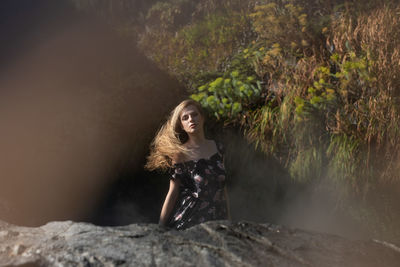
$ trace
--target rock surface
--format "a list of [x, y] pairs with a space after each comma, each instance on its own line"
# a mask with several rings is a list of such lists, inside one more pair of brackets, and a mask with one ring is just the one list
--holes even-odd
[[400, 249], [395, 245], [376, 240], [364, 241], [348, 240], [338, 236], [293, 229], [275, 225], [244, 222], [232, 223], [225, 221], [208, 222], [183, 231], [167, 230], [153, 224], [135, 224], [117, 227], [101, 227], [90, 224], [67, 221], [63, 222], [52, 222], [37, 228], [22, 227], [0, 222], [0, 266], [7, 266], [364, 266], [400, 266]]

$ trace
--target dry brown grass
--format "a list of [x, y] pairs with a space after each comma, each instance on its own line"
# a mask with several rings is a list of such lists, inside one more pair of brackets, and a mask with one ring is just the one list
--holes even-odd
[[[374, 160], [376, 165], [382, 168], [380, 177], [387, 181], [399, 179], [399, 149], [400, 133], [399, 129], [400, 115], [399, 104], [400, 82], [400, 5], [387, 5], [359, 17], [355, 20], [349, 16], [344, 15], [332, 24], [333, 34], [328, 43], [334, 46], [337, 53], [343, 55], [348, 55], [349, 50], [355, 51], [359, 56], [364, 56], [370, 64], [368, 71], [372, 79], [364, 84], [359, 84], [356, 89], [358, 97], [349, 101], [344, 100], [346, 108], [344, 109], [345, 117], [353, 117], [357, 122], [357, 130], [354, 134], [358, 135], [367, 144], [368, 162]], [[338, 118], [337, 124], [342, 125], [347, 123]]]

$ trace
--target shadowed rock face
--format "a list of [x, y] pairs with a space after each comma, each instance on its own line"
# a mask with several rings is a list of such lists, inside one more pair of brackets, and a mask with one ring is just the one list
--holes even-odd
[[118, 227], [101, 227], [90, 224], [67, 221], [63, 222], [52, 222], [37, 228], [20, 227], [0, 222], [0, 266], [7, 266], [164, 266], [329, 266], [397, 266], [400, 261], [400, 249], [394, 245], [378, 241], [354, 241], [337, 236], [300, 230], [269, 224], [259, 224], [247, 222], [232, 223], [225, 221], [208, 222], [183, 231], [165, 230], [153, 224], [135, 224]]
[[[0, 34], [7, 39], [0, 43], [0, 112], [1, 136], [0, 170], [3, 176], [0, 191], [0, 218], [19, 225], [36, 226], [55, 220], [87, 220], [102, 201], [124, 169], [142, 170], [150, 142], [160, 124], [169, 112], [185, 95], [181, 86], [172, 78], [160, 70], [137, 49], [133, 41], [120, 38], [107, 23], [92, 15], [75, 11], [66, 1], [36, 0], [15, 1], [5, 0], [0, 2]], [[140, 185], [153, 185], [145, 179]]]

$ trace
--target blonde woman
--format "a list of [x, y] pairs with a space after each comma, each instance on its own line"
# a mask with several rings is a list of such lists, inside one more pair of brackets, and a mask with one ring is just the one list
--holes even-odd
[[223, 160], [223, 148], [220, 143], [205, 138], [204, 129], [204, 113], [200, 105], [195, 100], [183, 100], [172, 112], [169, 118], [159, 131], [153, 141], [146, 168], [151, 170], [158, 169], [170, 170], [170, 182], [169, 189], [160, 214], [160, 225], [178, 229], [184, 229], [205, 221], [227, 219], [228, 215], [227, 196], [225, 184], [225, 170]]

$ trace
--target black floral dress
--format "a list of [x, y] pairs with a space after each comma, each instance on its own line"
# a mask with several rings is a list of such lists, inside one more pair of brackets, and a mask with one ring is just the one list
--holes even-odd
[[197, 160], [192, 160], [176, 164], [171, 169], [171, 179], [180, 179], [180, 191], [176, 206], [169, 221], [168, 226], [179, 230], [184, 229], [203, 222], [213, 220], [227, 219], [227, 204], [224, 191], [225, 185], [225, 170], [223, 160], [223, 147], [221, 143], [216, 142], [218, 151], [209, 158], [204, 158]]

